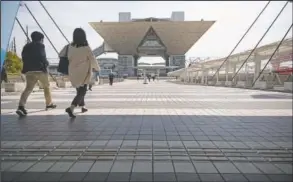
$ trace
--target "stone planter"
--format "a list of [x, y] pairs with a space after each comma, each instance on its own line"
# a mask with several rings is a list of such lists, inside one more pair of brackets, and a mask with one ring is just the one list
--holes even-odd
[[260, 81], [256, 82], [253, 88], [261, 89], [265, 89], [263, 90], [268, 89], [272, 89], [273, 88], [273, 84], [271, 84], [265, 81]]
[[17, 83], [6, 83], [4, 84], [5, 92], [18, 92], [23, 91], [25, 87], [25, 83], [15, 82]]
[[284, 82], [284, 90], [287, 91], [291, 91], [292, 93], [292, 82]]
[[225, 86], [230, 87], [234, 86], [233, 85], [233, 82], [231, 81], [226, 81], [225, 84]]
[[216, 84], [215, 81], [208, 81], [208, 85], [211, 85], [212, 86]]
[[225, 82], [223, 81], [218, 81], [218, 83], [217, 81], [215, 85], [218, 86], [224, 86], [225, 84]]
[[70, 82], [68, 82], [60, 80], [59, 82], [58, 80], [58, 87], [61, 88], [68, 88], [72, 87]]
[[246, 82], [244, 81], [238, 81], [236, 85], [236, 87], [241, 88], [245, 88], [246, 86]]

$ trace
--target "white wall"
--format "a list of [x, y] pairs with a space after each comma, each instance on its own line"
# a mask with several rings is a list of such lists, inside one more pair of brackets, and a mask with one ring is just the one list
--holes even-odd
[[120, 12], [119, 15], [119, 22], [127, 22], [131, 21], [131, 13], [129, 12]]

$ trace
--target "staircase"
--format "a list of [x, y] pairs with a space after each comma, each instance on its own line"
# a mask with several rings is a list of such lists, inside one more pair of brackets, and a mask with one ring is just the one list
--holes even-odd
[[109, 45], [104, 42], [102, 45], [94, 49], [93, 52], [94, 56], [97, 57], [103, 54], [103, 53], [110, 52], [115, 52]]

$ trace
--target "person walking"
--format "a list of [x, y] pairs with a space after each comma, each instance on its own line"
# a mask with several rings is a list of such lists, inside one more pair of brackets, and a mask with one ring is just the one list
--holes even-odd
[[1, 72], [1, 86], [3, 81], [6, 83], [8, 82], [8, 78], [7, 73], [5, 67], [5, 65], [3, 65]]
[[109, 84], [112, 86], [113, 85], [114, 75], [115, 74], [111, 73], [109, 75]]
[[26, 44], [23, 48], [22, 52], [22, 56], [23, 66], [22, 73], [25, 74], [26, 80], [26, 86], [24, 90], [21, 95], [16, 113], [21, 117], [27, 115], [27, 110], [25, 109], [25, 105], [29, 96], [33, 90], [38, 80], [42, 85], [44, 89], [44, 93], [46, 104], [45, 110], [57, 108], [56, 106], [52, 101], [49, 81], [47, 68], [49, 64], [46, 57], [45, 47], [43, 43], [44, 37], [42, 33], [35, 31], [31, 35], [32, 42]]
[[92, 76], [89, 84], [88, 90], [92, 91], [92, 87], [95, 83], [97, 79], [97, 73], [93, 68], [92, 72]]
[[71, 106], [65, 109], [65, 110], [71, 118], [75, 118], [74, 111], [75, 107], [79, 106], [83, 107], [81, 109], [82, 112], [86, 112], [89, 110], [85, 108], [85, 101], [84, 101], [88, 85], [90, 84], [93, 72], [92, 70], [97, 71], [101, 70], [95, 57], [92, 52], [91, 48], [90, 48], [87, 40], [85, 31], [80, 28], [76, 28], [73, 33], [73, 40], [71, 44], [67, 45], [63, 48], [59, 54], [60, 58], [66, 56], [66, 50], [68, 50], [67, 55], [69, 62], [68, 71], [69, 75], [69, 79], [72, 85], [72, 86], [76, 88], [76, 95], [72, 101]]

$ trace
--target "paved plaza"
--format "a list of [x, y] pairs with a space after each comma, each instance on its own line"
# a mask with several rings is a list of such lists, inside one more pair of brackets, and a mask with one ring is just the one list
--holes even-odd
[[[144, 85], [134, 79], [112, 85], [95, 86], [92, 92], [88, 92], [86, 103], [89, 110], [87, 113], [79, 113], [76, 119], [69, 119], [64, 110], [70, 103], [76, 92], [73, 88], [53, 90], [53, 101], [58, 105], [57, 109], [45, 111], [43, 92], [36, 92], [31, 95], [28, 101], [27, 107], [30, 115], [20, 120], [15, 114], [15, 110], [20, 94], [3, 95], [1, 99], [2, 125], [1, 148], [2, 146], [1, 176], [3, 182], [14, 181], [41, 182], [72, 182], [76, 181], [93, 182], [130, 182], [149, 181], [192, 182], [200, 181], [205, 182], [263, 182], [270, 181], [287, 182], [292, 181], [292, 94], [232, 88], [215, 87], [177, 84], [162, 80]], [[78, 107], [75, 112], [81, 112]]]

